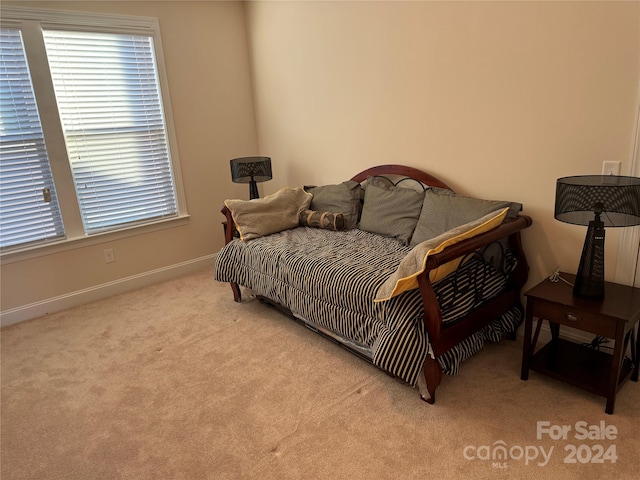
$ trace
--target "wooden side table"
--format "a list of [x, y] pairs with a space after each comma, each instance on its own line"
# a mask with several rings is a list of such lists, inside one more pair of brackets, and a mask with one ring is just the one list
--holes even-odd
[[[563, 281], [553, 282], [547, 279], [525, 293], [526, 299], [525, 332], [524, 336], [521, 379], [527, 381], [530, 369], [607, 398], [605, 413], [613, 414], [617, 390], [630, 378], [637, 383], [639, 375], [640, 351], [640, 334], [637, 330], [640, 319], [640, 289], [609, 282], [605, 282], [605, 299], [597, 300], [574, 297], [572, 287]], [[614, 340], [612, 354], [559, 338], [561, 324]], [[552, 340], [536, 352], [536, 347], [541, 325], [545, 319], [549, 322]], [[573, 274], [561, 273], [561, 277], [572, 283], [575, 278]], [[631, 359], [624, 356], [631, 343]], [[533, 317], [538, 319], [533, 333]]]

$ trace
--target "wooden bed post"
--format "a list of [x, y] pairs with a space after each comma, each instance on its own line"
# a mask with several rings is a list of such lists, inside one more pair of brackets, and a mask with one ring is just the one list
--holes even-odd
[[441, 382], [443, 374], [441, 366], [436, 359], [434, 359], [428, 354], [424, 363], [422, 375], [425, 377], [427, 390], [430, 397], [426, 397], [421, 391], [420, 394], [421, 398], [429, 404], [433, 404], [435, 401], [435, 392]]
[[[528, 278], [529, 266], [522, 245], [520, 230], [508, 236], [508, 239], [510, 248], [515, 252], [517, 260], [517, 264], [512, 274], [512, 278], [515, 285], [520, 289], [524, 286]], [[527, 220], [527, 224], [524, 228], [528, 227], [533, 223], [529, 217], [523, 216]]]
[[[220, 211], [225, 215], [226, 219], [224, 223], [225, 239], [225, 245], [229, 243], [233, 240], [234, 236], [235, 226], [230, 210], [225, 205]], [[240, 303], [241, 301], [241, 291], [238, 284], [230, 281], [230, 286], [232, 290], [234, 298], [234, 301]]]
[[424, 319], [425, 326], [428, 334], [430, 342], [437, 341], [440, 336], [440, 331], [442, 323], [442, 318], [440, 308], [436, 296], [429, 278], [429, 271], [427, 270], [417, 277], [423, 305]]
[[[424, 321], [430, 343], [436, 342], [440, 338], [442, 319], [440, 308], [436, 296], [429, 278], [429, 272], [428, 270], [418, 276], [419, 289], [422, 297]], [[435, 403], [435, 393], [442, 380], [442, 369], [438, 361], [427, 354], [421, 374], [424, 375], [428, 397], [421, 388], [420, 395], [423, 400], [430, 404]]]

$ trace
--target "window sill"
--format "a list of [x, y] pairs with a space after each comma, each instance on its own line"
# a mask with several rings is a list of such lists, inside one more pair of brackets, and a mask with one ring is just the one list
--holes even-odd
[[0, 254], [0, 265], [4, 265], [23, 261], [59, 253], [89, 246], [96, 245], [172, 228], [179, 227], [188, 224], [190, 215], [184, 215], [176, 218], [166, 219], [151, 223], [87, 236], [72, 238], [68, 238], [60, 241], [37, 245], [22, 249], [13, 250]]

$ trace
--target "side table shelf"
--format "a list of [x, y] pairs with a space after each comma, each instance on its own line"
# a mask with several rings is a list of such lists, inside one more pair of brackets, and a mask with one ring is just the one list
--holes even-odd
[[[617, 392], [627, 380], [638, 381], [640, 356], [640, 335], [638, 331], [640, 318], [640, 289], [607, 282], [605, 286], [605, 300], [597, 300], [574, 297], [570, 286], [564, 283], [555, 283], [545, 280], [525, 293], [527, 301], [521, 379], [528, 380], [529, 369], [607, 398], [605, 413], [613, 414]], [[614, 343], [611, 354], [558, 337], [561, 325], [570, 327], [596, 335], [612, 339]], [[536, 352], [536, 347], [541, 325], [545, 320], [549, 322], [552, 339]], [[574, 275], [562, 273], [563, 278], [573, 282]], [[630, 345], [631, 359], [624, 356]], [[534, 333], [534, 318], [538, 319]]]
[[[531, 357], [529, 368], [533, 370], [598, 395], [606, 397], [612, 368], [612, 355], [559, 338], [555, 342], [551, 341]], [[633, 373], [633, 363], [628, 359], [624, 359], [619, 378], [620, 387]]]

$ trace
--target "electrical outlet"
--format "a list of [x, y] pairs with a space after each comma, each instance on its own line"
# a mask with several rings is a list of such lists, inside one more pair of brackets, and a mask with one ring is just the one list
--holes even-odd
[[110, 248], [109, 249], [105, 249], [103, 253], [104, 253], [105, 262], [107, 263], [111, 263], [115, 262], [115, 257], [114, 250]]
[[621, 162], [619, 161], [604, 161], [603, 164], [602, 171], [602, 175], [620, 175], [621, 166]]

